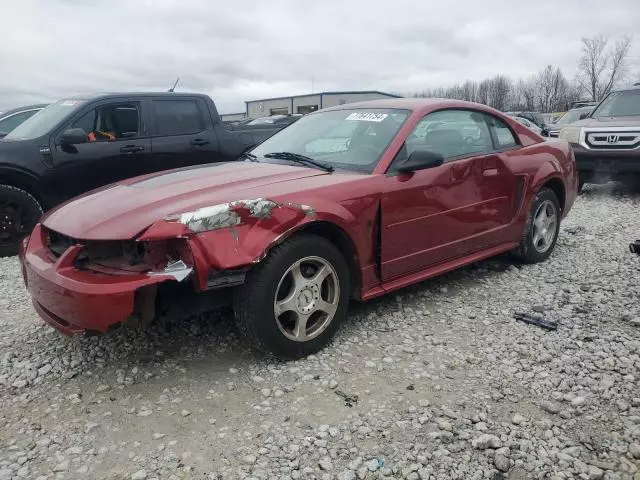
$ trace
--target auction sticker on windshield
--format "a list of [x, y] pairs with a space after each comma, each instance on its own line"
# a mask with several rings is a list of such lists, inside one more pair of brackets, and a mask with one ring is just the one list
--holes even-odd
[[346, 117], [346, 120], [355, 121], [381, 122], [388, 117], [388, 114], [381, 114], [366, 112], [356, 112], [352, 113]]

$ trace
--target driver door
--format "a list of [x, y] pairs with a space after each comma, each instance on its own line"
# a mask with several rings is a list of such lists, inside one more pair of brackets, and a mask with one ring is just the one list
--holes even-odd
[[[485, 115], [475, 111], [455, 109], [433, 112], [422, 119], [408, 138], [388, 172], [381, 202], [382, 214], [382, 280], [387, 281], [456, 258], [463, 257], [484, 246], [484, 238], [495, 238], [487, 233], [496, 225], [496, 193], [489, 186], [495, 188], [494, 175], [499, 159]], [[417, 148], [440, 152], [445, 160], [441, 166], [408, 174], [398, 174], [393, 170]], [[501, 187], [498, 195], [502, 197], [506, 187]]]
[[148, 135], [143, 121], [141, 104], [137, 102], [126, 102], [106, 101], [91, 106], [78, 114], [65, 128], [81, 128], [88, 134], [94, 132], [107, 131], [115, 137], [111, 139], [96, 135], [86, 143], [75, 145], [62, 145], [57, 137], [51, 148], [55, 167], [46, 173], [43, 178], [47, 189], [57, 198], [63, 200], [68, 199], [98, 187], [141, 174], [151, 149], [151, 141]]

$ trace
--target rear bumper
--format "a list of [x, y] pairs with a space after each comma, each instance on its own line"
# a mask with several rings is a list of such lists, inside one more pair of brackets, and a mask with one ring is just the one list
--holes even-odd
[[44, 321], [67, 335], [71, 335], [89, 331], [106, 332], [114, 325], [125, 320], [134, 313], [136, 294], [140, 289], [158, 284], [174, 278], [163, 275], [151, 276], [143, 274], [119, 275], [108, 275], [78, 270], [74, 266], [74, 262], [82, 247], [73, 245], [58, 258], [51, 253], [44, 243], [39, 224], [21, 250], [20, 257], [25, 282], [31, 295], [35, 309]]
[[618, 176], [630, 174], [633, 175], [640, 175], [640, 149], [636, 150], [595, 150], [587, 149], [578, 144], [571, 144], [574, 151], [578, 171], [581, 173], [582, 178], [596, 177], [601, 175]]

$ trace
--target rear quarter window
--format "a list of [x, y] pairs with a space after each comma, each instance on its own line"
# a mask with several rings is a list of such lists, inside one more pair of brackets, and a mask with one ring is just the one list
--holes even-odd
[[519, 144], [518, 140], [515, 135], [512, 131], [510, 127], [504, 122], [496, 117], [490, 116], [489, 119], [489, 123], [494, 130], [497, 142], [497, 148], [500, 150], [508, 149], [517, 147]]

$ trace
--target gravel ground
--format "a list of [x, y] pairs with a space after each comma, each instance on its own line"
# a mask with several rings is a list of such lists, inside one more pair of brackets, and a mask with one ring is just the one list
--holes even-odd
[[[533, 266], [514, 265], [502, 258], [483, 262], [365, 305], [352, 305], [348, 321], [329, 349], [301, 361], [282, 363], [259, 356], [240, 344], [228, 314], [157, 325], [145, 332], [123, 331], [104, 337], [66, 338], [40, 323], [29, 303], [15, 259], [0, 259], [0, 480], [19, 478], [192, 479], [239, 478], [263, 479], [334, 478], [346, 480], [370, 478], [443, 479], [522, 479], [526, 478], [640, 480], [640, 258], [627, 250], [628, 242], [640, 237], [640, 197], [608, 186], [586, 190], [563, 225], [555, 253], [547, 263]], [[538, 312], [561, 323], [557, 331], [548, 332], [512, 319], [514, 310]]]

